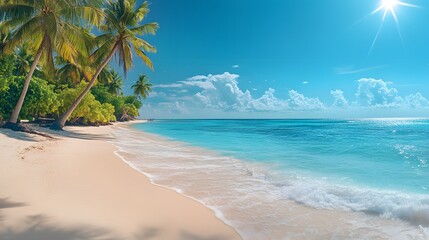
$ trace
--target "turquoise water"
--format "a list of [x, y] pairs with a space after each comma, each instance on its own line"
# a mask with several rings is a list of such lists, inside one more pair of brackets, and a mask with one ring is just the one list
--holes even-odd
[[378, 119], [374, 120], [160, 120], [138, 125], [137, 128], [203, 147], [219, 151], [224, 154], [233, 156], [246, 161], [258, 161], [275, 165], [277, 170], [284, 170], [285, 174], [292, 170], [311, 175], [330, 178], [332, 181], [347, 182], [378, 188], [425, 194], [429, 194], [429, 120], [395, 119]]
[[[264, 236], [270, 236], [277, 231], [283, 233], [283, 226], [293, 226], [285, 222], [290, 217], [289, 206], [285, 200], [290, 200], [311, 208], [357, 212], [387, 219], [404, 221], [405, 225], [392, 227], [391, 223], [386, 223], [384, 231], [391, 236], [395, 236], [394, 230], [404, 234], [406, 228], [421, 231], [420, 226], [427, 230], [429, 223], [429, 119], [374, 119], [332, 120], [320, 119], [318, 120], [159, 120], [133, 125], [134, 129], [156, 134], [181, 142], [215, 151], [223, 157], [196, 155], [179, 145], [168, 146], [161, 142], [143, 140], [136, 136], [124, 138], [118, 146], [124, 151], [138, 153], [131, 162], [151, 175], [156, 182], [185, 192], [196, 193], [194, 197], [201, 200], [209, 205], [226, 213], [227, 219], [235, 223], [244, 233], [249, 232], [256, 226], [265, 226]], [[363, 218], [358, 222], [374, 226]], [[257, 224], [251, 225], [256, 222], [254, 216], [258, 216]], [[180, 156], [180, 161], [175, 160], [175, 156]], [[252, 216], [242, 217], [248, 213]]]

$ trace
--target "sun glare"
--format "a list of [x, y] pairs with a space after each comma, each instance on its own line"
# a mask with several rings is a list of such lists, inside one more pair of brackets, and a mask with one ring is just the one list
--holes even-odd
[[399, 25], [397, 15], [395, 11], [395, 7], [399, 5], [402, 6], [413, 7], [417, 7], [419, 6], [399, 1], [401, 0], [381, 0], [380, 5], [370, 14], [374, 14], [383, 11], [382, 21], [379, 29], [372, 44], [369, 52], [368, 55], [370, 54], [379, 35], [382, 28], [384, 22], [388, 13], [390, 13], [394, 19], [398, 27], [398, 32], [399, 30]]
[[381, 0], [381, 2], [378, 8], [373, 11], [372, 14], [374, 14], [383, 10], [384, 10], [382, 21], [384, 21], [388, 12], [390, 12], [394, 18], [396, 22], [398, 21], [395, 10], [395, 6], [400, 5], [410, 7], [418, 7], [415, 5], [406, 3], [399, 0]]
[[382, 6], [386, 9], [392, 9], [396, 6], [394, 5], [397, 5], [399, 1], [397, 0], [383, 0], [382, 2]]

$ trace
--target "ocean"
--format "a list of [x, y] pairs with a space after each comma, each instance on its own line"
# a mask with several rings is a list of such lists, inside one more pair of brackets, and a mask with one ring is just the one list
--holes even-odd
[[118, 153], [126, 162], [149, 177], [153, 183], [173, 189], [204, 204], [214, 210], [217, 216], [236, 229], [244, 239], [429, 239], [429, 119], [360, 119], [346, 120], [324, 119], [293, 119], [287, 120], [159, 120], [123, 127], [115, 132], [114, 144], [119, 148]]

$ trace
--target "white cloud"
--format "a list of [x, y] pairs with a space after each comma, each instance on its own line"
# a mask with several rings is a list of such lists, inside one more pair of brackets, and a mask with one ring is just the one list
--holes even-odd
[[358, 89], [356, 94], [357, 100], [359, 105], [364, 106], [394, 107], [400, 105], [403, 99], [398, 95], [397, 89], [392, 87], [390, 89], [391, 82], [386, 82], [380, 79], [363, 78], [358, 80]]
[[405, 97], [404, 102], [405, 105], [412, 108], [424, 108], [429, 107], [429, 101], [419, 92], [418, 92], [414, 94], [410, 94], [409, 96]]
[[248, 105], [248, 109], [254, 110], [257, 111], [279, 111], [286, 110], [288, 106], [288, 104], [286, 100], [279, 99], [274, 96], [275, 90], [271, 88], [269, 88], [260, 98], [251, 100], [249, 104]]
[[[249, 90], [243, 90], [239, 88], [238, 81], [239, 75], [226, 72], [222, 74], [212, 75], [199, 75], [186, 79], [178, 84], [162, 85], [167, 89], [169, 85], [172, 88], [177, 88], [179, 84], [184, 90], [171, 92], [168, 97], [163, 98], [171, 102], [174, 98], [179, 99], [179, 96], [176, 96], [177, 93], [187, 94], [189, 98], [182, 107], [187, 106], [190, 108], [200, 108], [221, 110], [227, 112], [269, 112], [295, 110], [311, 110], [320, 109], [324, 107], [322, 103], [316, 98], [308, 98], [301, 94], [295, 91], [290, 91], [289, 94], [290, 99], [280, 99], [275, 96], [275, 89], [269, 88], [262, 96], [258, 98], [253, 97]], [[162, 107], [169, 106], [172, 104], [162, 104]], [[189, 90], [192, 86], [194, 88], [193, 93]], [[180, 99], [185, 101], [185, 96], [181, 96]]]
[[347, 67], [339, 67], [334, 69], [334, 72], [337, 74], [341, 75], [350, 74], [354, 74], [358, 73], [365, 72], [372, 70], [386, 67], [386, 65], [381, 65], [377, 66], [373, 66], [364, 68], [355, 68], [351, 66]]
[[175, 83], [171, 84], [159, 84], [154, 86], [153, 88], [178, 88], [183, 87], [183, 84], [178, 83]]
[[333, 107], [337, 107], [342, 108], [348, 106], [348, 101], [345, 99], [343, 91], [336, 89], [338, 90], [334, 90], [330, 91], [331, 94], [334, 98], [334, 103], [332, 105]]
[[302, 84], [308, 84], [310, 82], [306, 81], [303, 81]]
[[299, 110], [313, 110], [320, 109], [324, 108], [324, 104], [317, 98], [310, 98], [306, 97], [302, 94], [301, 94], [294, 90], [290, 90], [289, 93], [289, 97], [290, 99], [288, 101], [291, 108]]
[[193, 86], [195, 86], [204, 89], [215, 89], [215, 88], [212, 82], [207, 81], [191, 80], [187, 80], [185, 81], [181, 81], [184, 85]]
[[233, 65], [232, 68], [239, 68], [239, 65]]
[[[249, 90], [241, 89], [239, 85], [239, 75], [226, 72], [222, 74], [198, 75], [176, 83], [159, 85], [157, 91], [151, 93], [147, 111], [155, 116], [169, 117], [168, 113], [174, 116], [191, 116], [195, 117], [216, 116], [220, 117], [229, 115], [240, 116], [270, 116], [274, 114], [288, 114], [279, 116], [330, 116], [320, 114], [333, 114], [338, 117], [338, 112], [359, 117], [359, 111], [364, 117], [377, 116], [396, 116], [397, 113], [414, 110], [415, 115], [421, 115], [423, 108], [429, 114], [429, 101], [419, 92], [406, 96], [400, 95], [397, 89], [393, 87], [393, 83], [379, 79], [365, 78], [357, 80], [357, 89], [353, 98], [346, 99], [342, 90], [333, 90], [329, 92], [335, 101], [331, 104], [325, 104], [317, 98], [308, 97], [295, 90], [287, 91], [287, 97], [281, 98], [277, 97], [278, 92], [272, 88], [268, 88], [262, 96], [252, 96], [257, 89], [253, 87]], [[391, 115], [382, 115], [386, 113]]]
[[207, 76], [201, 75], [197, 75], [192, 77], [191, 77], [186, 80], [191, 81], [206, 80], [207, 78]]

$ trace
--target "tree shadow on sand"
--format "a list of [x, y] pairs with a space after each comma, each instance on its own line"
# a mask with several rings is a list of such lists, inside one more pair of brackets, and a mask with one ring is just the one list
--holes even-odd
[[[13, 202], [11, 201], [7, 198], [0, 198], [0, 227], [1, 225], [1, 224], [4, 220], [5, 219], [3, 215], [1, 210], [9, 208], [12, 208], [25, 206], [25, 204], [23, 203]], [[1, 237], [1, 233], [0, 235]]]
[[214, 236], [208, 236], [210, 237], [204, 236], [200, 236], [196, 234], [184, 231], [182, 231], [180, 239], [183, 240], [229, 240], [230, 238], [223, 236], [218, 236], [220, 235]]
[[59, 135], [70, 138], [84, 139], [87, 140], [110, 140], [114, 139], [109, 135], [107, 134], [93, 134], [81, 133], [65, 131], [61, 131]]
[[[91, 140], [109, 140], [113, 139], [109, 134], [105, 134], [101, 133], [102, 134], [89, 133], [85, 133], [73, 131], [67, 131], [67, 129], [66, 129], [62, 131], [53, 130], [48, 128], [42, 127], [35, 127], [40, 131], [45, 133], [55, 138], [56, 137], [74, 138], [78, 139]], [[89, 128], [94, 128], [94, 126], [79, 126], [81, 127], [78, 127], [83, 129], [88, 127]], [[101, 128], [103, 127], [105, 126], [101, 126]]]
[[146, 229], [142, 229], [141, 231], [134, 235], [134, 239], [139, 240], [153, 240], [158, 239], [160, 238], [159, 233], [160, 235], [161, 231], [160, 229], [152, 228], [144, 228]]
[[0, 210], [2, 209], [9, 208], [25, 206], [25, 204], [23, 203], [13, 202], [8, 199], [10, 198], [0, 198]]
[[47, 217], [40, 215], [36, 215], [34, 216], [28, 216], [24, 221], [20, 223], [18, 227], [7, 227], [0, 230], [0, 235], [2, 240], [85, 240], [122, 240], [123, 238], [114, 237], [109, 231], [103, 229], [95, 228], [88, 226], [65, 227], [61, 226], [57, 226], [49, 222]]
[[9, 130], [11, 129], [0, 128], [0, 135], [2, 134], [10, 138], [11, 138], [24, 141], [34, 142], [38, 142], [38, 140], [33, 135], [26, 133], [17, 131]]

